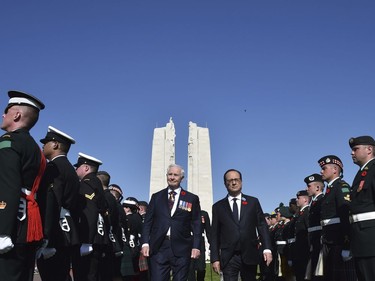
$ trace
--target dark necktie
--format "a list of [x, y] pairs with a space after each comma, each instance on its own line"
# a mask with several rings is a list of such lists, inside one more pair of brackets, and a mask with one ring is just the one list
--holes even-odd
[[233, 217], [236, 223], [237, 222], [239, 221], [239, 213], [237, 203], [236, 204], [237, 198], [233, 198], [232, 201], [233, 199]]
[[168, 202], [170, 210], [172, 210], [174, 204], [176, 192], [174, 191], [170, 191], [169, 193], [169, 197]]

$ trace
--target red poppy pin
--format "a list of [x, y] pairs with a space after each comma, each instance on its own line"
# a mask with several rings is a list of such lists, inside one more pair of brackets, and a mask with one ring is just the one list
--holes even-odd
[[181, 191], [181, 195], [183, 196], [187, 194], [186, 193], [185, 191]]
[[330, 189], [329, 188], [326, 190], [326, 194], [330, 193]]
[[241, 198], [242, 204], [243, 205], [247, 205], [248, 202], [247, 202], [245, 197], [243, 197]]
[[365, 177], [367, 175], [367, 171], [363, 171], [361, 175], [363, 177]]

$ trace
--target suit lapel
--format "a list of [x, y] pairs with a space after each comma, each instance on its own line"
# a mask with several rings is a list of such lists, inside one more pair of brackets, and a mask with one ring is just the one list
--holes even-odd
[[176, 207], [176, 209], [173, 215], [173, 217], [176, 213], [181, 211], [179, 207], [180, 205], [181, 207], [181, 201], [183, 202], [187, 202], [187, 192], [183, 189], [181, 188], [179, 196]]
[[240, 205], [241, 203], [240, 219], [240, 224], [242, 221], [246, 221], [245, 218], [248, 212], [247, 213], [248, 205], [248, 198], [246, 197], [242, 194], [241, 200]]
[[171, 214], [171, 210], [169, 209], [168, 196], [169, 196], [168, 191], [168, 186], [162, 194], [161, 202], [164, 202], [161, 204], [165, 207], [161, 207], [164, 208], [167, 213], [169, 213], [170, 216]]

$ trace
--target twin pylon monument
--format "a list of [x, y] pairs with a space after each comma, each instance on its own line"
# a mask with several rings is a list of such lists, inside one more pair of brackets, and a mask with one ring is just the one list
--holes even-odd
[[[187, 169], [181, 163], [185, 170], [185, 180], [187, 180], [187, 190], [199, 196], [200, 199], [201, 209], [207, 211], [210, 217], [213, 203], [212, 185], [211, 157], [209, 132], [208, 128], [197, 127], [197, 123], [189, 122], [189, 134], [187, 143], [188, 147], [188, 158]], [[171, 117], [169, 121], [165, 127], [155, 128], [153, 137], [151, 167], [150, 190], [150, 196], [154, 193], [166, 187], [167, 186], [166, 173], [168, 166], [176, 163], [175, 146], [176, 131]]]

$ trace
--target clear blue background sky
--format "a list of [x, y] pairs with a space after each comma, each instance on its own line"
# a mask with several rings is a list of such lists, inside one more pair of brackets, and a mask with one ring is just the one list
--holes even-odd
[[214, 202], [227, 194], [221, 177], [228, 168], [237, 168], [243, 172], [243, 192], [260, 198], [264, 211], [270, 212], [281, 202], [287, 203], [304, 186], [303, 177], [320, 170], [316, 160], [327, 154], [336, 154], [344, 161], [345, 178], [350, 184], [358, 168], [351, 161], [348, 139], [352, 136], [368, 134], [375, 137], [374, 119], [375, 87], [375, 1], [320, 0], [204, 1], [200, 0], [106, 1], [7, 1], [0, 2], [0, 102], [5, 108], [8, 90], [17, 89], [31, 93], [45, 102], [47, 108], [41, 112], [40, 120], [30, 133], [38, 140], [45, 135], [49, 124], [71, 134], [78, 142], [72, 147], [69, 159], [75, 163], [79, 151], [100, 158], [104, 163], [101, 168], [112, 174], [112, 182], [120, 185], [128, 196], [134, 196], [143, 200], [148, 198], [153, 128], [164, 126], [172, 116], [176, 129], [176, 161], [187, 167], [188, 122], [192, 121], [210, 130], [211, 143]]

